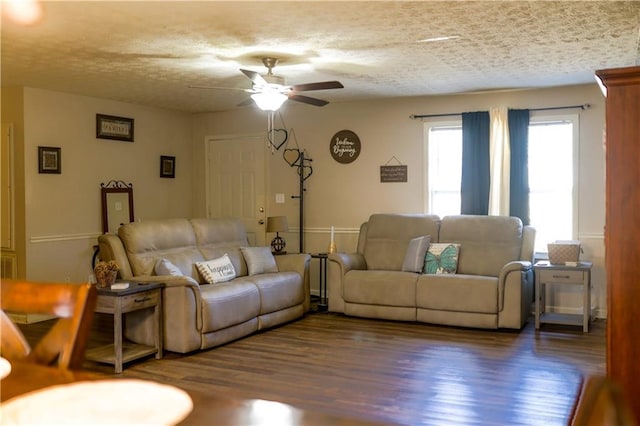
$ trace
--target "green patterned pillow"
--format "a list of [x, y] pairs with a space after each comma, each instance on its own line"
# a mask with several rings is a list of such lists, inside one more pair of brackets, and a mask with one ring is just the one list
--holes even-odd
[[424, 274], [455, 274], [457, 270], [457, 266], [460, 248], [461, 245], [457, 243], [431, 243], [425, 257], [424, 268]]

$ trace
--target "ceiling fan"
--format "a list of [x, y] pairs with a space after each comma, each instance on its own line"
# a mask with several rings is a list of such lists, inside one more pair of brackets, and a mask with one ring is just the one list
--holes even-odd
[[[323, 106], [329, 103], [327, 101], [299, 94], [299, 92], [342, 88], [344, 87], [339, 81], [330, 81], [302, 84], [290, 86], [286, 84], [284, 77], [278, 76], [273, 74], [272, 70], [278, 62], [278, 58], [272, 57], [265, 57], [261, 59], [268, 71], [267, 75], [263, 76], [256, 72], [244, 69], [239, 70], [252, 81], [252, 89], [242, 89], [222, 88], [202, 86], [188, 86], [194, 88], [241, 90], [250, 93], [253, 101], [257, 104], [260, 109], [268, 111], [276, 111], [288, 99], [299, 102], [316, 106]], [[240, 104], [241, 106], [246, 105], [246, 101]]]

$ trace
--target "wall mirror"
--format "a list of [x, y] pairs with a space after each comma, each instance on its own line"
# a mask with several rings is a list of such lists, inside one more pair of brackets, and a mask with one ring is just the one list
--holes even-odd
[[134, 221], [133, 196], [132, 184], [117, 180], [112, 180], [105, 184], [101, 182], [102, 214], [102, 221], [103, 233], [117, 233], [118, 228], [122, 225]]

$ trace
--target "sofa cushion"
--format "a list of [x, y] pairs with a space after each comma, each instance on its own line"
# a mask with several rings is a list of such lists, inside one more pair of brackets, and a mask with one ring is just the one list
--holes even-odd
[[458, 263], [458, 274], [484, 275], [497, 277], [504, 265], [511, 261], [519, 260], [522, 243], [523, 228], [521, 220], [515, 217], [495, 216], [447, 216], [442, 219], [440, 230], [439, 242], [454, 242], [462, 245]]
[[204, 281], [210, 284], [216, 283], [220, 283], [232, 280], [237, 276], [233, 265], [228, 255], [226, 254], [218, 258], [196, 263], [196, 267], [200, 273]]
[[154, 272], [158, 275], [165, 275], [178, 276], [183, 275], [179, 268], [170, 261], [164, 258], [159, 258], [154, 267]]
[[278, 272], [276, 261], [269, 247], [240, 247], [241, 251], [247, 265], [249, 276], [266, 273]]
[[498, 310], [498, 279], [494, 277], [452, 274], [444, 274], [440, 275], [420, 275], [417, 281], [416, 292], [416, 307], [434, 310], [496, 314]]
[[278, 273], [269, 273], [250, 276], [246, 278], [257, 286], [260, 296], [260, 314], [262, 315], [299, 305], [304, 302], [304, 287], [302, 278], [297, 272], [280, 272]]
[[457, 270], [458, 260], [460, 249], [460, 244], [454, 243], [432, 243], [429, 247], [424, 259], [424, 273], [429, 274], [455, 274]]
[[243, 223], [240, 219], [213, 219], [198, 218], [190, 220], [195, 236], [196, 242], [204, 259], [213, 259], [228, 254], [233, 264], [237, 277], [246, 276], [248, 273], [247, 267], [240, 250], [240, 246], [246, 246], [249, 244], [246, 232]]
[[430, 236], [424, 236], [411, 239], [405, 253], [405, 256], [402, 267], [402, 271], [415, 272], [422, 272], [424, 266], [425, 256], [430, 244], [431, 239]]
[[416, 281], [420, 275], [411, 272], [391, 271], [375, 271], [351, 270], [344, 276], [343, 297], [345, 302], [374, 305], [398, 306], [403, 307], [415, 307]]
[[206, 333], [223, 329], [239, 324], [243, 323], [255, 317], [259, 314], [260, 306], [260, 295], [257, 287], [246, 278], [237, 278], [233, 281], [212, 285], [201, 285], [202, 321], [203, 327], [202, 332]]
[[195, 234], [188, 219], [163, 219], [129, 223], [122, 226], [117, 230], [124, 247], [134, 276], [152, 275], [158, 259], [163, 258], [168, 260], [178, 267], [183, 274], [197, 280], [199, 276], [193, 263], [205, 260], [196, 246]]
[[434, 240], [438, 234], [439, 220], [438, 216], [432, 215], [372, 214], [369, 219], [366, 229], [366, 240], [363, 253], [367, 264], [367, 269], [372, 270], [401, 271], [407, 247], [411, 239], [422, 236], [431, 235]]

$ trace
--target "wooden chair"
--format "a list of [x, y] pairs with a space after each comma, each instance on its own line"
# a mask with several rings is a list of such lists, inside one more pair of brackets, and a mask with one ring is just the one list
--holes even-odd
[[[56, 283], [44, 283], [10, 280], [1, 280], [0, 285], [0, 304], [2, 309], [0, 313], [0, 326], [1, 338], [0, 355], [10, 360], [18, 360], [46, 365], [55, 365], [63, 369], [77, 369], [81, 368], [94, 314], [97, 296], [97, 289], [90, 284]], [[19, 329], [11, 320], [5, 312], [48, 314], [58, 318], [56, 322], [46, 334], [31, 348]]]

